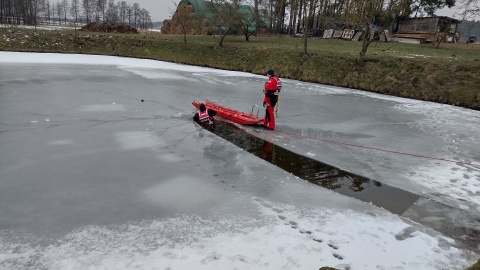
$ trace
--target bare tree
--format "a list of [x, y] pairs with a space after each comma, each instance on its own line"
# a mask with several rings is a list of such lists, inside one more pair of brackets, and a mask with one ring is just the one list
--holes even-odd
[[40, 2], [39, 0], [39, 5], [41, 5], [41, 11], [43, 14], [43, 21], [44, 19], [45, 23], [50, 24], [50, 5], [49, 0], [41, 0]]
[[[303, 35], [303, 41], [304, 55], [308, 55], [307, 49], [308, 39], [307, 33], [309, 32], [309, 25], [308, 20], [309, 22], [309, 17], [304, 17], [303, 24], [303, 30], [304, 28]], [[307, 1], [305, 0], [303, 2], [303, 14], [307, 15]]]
[[[480, 25], [480, 20], [474, 20], [480, 17], [480, 3], [476, 0], [461, 0], [457, 8], [461, 11], [456, 14], [456, 15], [460, 16], [462, 22], [468, 21], [465, 23], [471, 27], [467, 27], [471, 29], [473, 27]], [[471, 42], [471, 41], [475, 42], [475, 38], [474, 40], [470, 40], [470, 36], [467, 36], [467, 43]], [[473, 22], [468, 22], [469, 19], [473, 20], [471, 21]]]
[[118, 5], [119, 21], [122, 23], [126, 23], [127, 13], [127, 9], [128, 5], [127, 2], [123, 1], [119, 1], [117, 5]]
[[141, 23], [140, 27], [146, 30], [153, 26], [151, 19], [150, 13], [145, 9], [143, 7], [140, 11], [141, 17]]
[[183, 35], [183, 39], [184, 43], [187, 43], [187, 35], [188, 31], [192, 29], [195, 30], [199, 25], [199, 20], [197, 19], [192, 7], [192, 6], [185, 3], [180, 3], [178, 6], [176, 11], [172, 17], [171, 23], [174, 25], [178, 25]]
[[415, 14], [414, 17], [427, 15], [428, 16], [433, 16], [436, 10], [446, 7], [450, 8], [454, 6], [456, 1], [457, 0], [412, 0], [411, 4], [412, 8], [412, 11], [416, 13]]
[[213, 12], [212, 16], [210, 20], [217, 29], [220, 34], [219, 46], [223, 48], [223, 42], [225, 37], [228, 32], [235, 28], [238, 24], [236, 19], [239, 10], [235, 8], [235, 5], [225, 0], [211, 0], [210, 4]]
[[81, 0], [72, 0], [70, 8], [70, 14], [73, 18], [74, 19], [74, 23], [75, 35], [77, 35], [77, 25], [80, 12], [80, 5], [79, 1]]
[[462, 20], [470, 19], [474, 19], [479, 16], [480, 16], [480, 2], [477, 0], [461, 0], [461, 1], [458, 7], [461, 11], [460, 13]]
[[133, 7], [129, 5], [127, 7], [127, 11], [128, 25], [132, 25], [133, 9]]
[[114, 0], [108, 0], [108, 2], [105, 16], [104, 21], [105, 22], [110, 24], [114, 24], [118, 22], [118, 11], [117, 6], [114, 2]]
[[58, 16], [57, 11], [57, 5], [54, 3], [52, 3], [51, 6], [51, 19], [55, 22], [52, 24], [56, 24], [56, 21], [60, 21], [60, 16], [56, 17], [58, 18], [56, 20], [55, 18], [56, 13]]
[[256, 26], [255, 33], [258, 33], [261, 28], [261, 23], [259, 13], [259, 1], [261, 0], [254, 0], [254, 15]]
[[[107, 4], [107, 0], [97, 0], [96, 5], [97, 13], [96, 11], [97, 16], [96, 20], [97, 22], [104, 21], [105, 21], [105, 15]], [[102, 15], [102, 19], [100, 21], [100, 14]]]
[[[140, 8], [139, 4], [135, 4], [133, 10], [135, 12], [128, 14], [129, 6], [124, 0], [115, 5], [115, 0], [58, 0], [59, 2], [50, 4], [49, 0], [0, 0], [0, 23], [11, 23], [31, 25], [36, 25], [40, 23], [45, 23], [49, 24], [54, 17], [58, 17], [59, 24], [67, 25], [67, 23], [70, 19], [75, 21], [75, 28], [79, 23], [84, 21], [88, 23], [92, 21], [100, 22], [107, 19], [111, 23], [115, 23], [120, 21], [124, 22], [128, 17], [130, 22], [133, 13], [135, 25], [140, 24], [145, 28], [152, 24], [150, 15], [148, 11]], [[108, 16], [106, 15], [107, 9], [107, 1], [108, 1]], [[120, 17], [120, 11], [122, 12]]]
[[86, 23], [90, 23], [92, 19], [92, 15], [94, 10], [94, 0], [82, 0], [82, 5], [84, 14], [86, 21]]
[[256, 33], [257, 27], [253, 28], [254, 23], [256, 22], [255, 11], [254, 7], [252, 7], [248, 5], [241, 6], [237, 3], [235, 3], [236, 7], [235, 7], [238, 11], [236, 14], [238, 23], [244, 36], [246, 41], [249, 41], [249, 38], [251, 35]]
[[68, 11], [67, 13], [69, 6], [69, 4], [67, 0], [62, 0], [61, 4], [62, 10], [63, 8], [62, 13], [63, 17], [64, 15], [64, 21], [66, 27], [67, 24], [67, 17]]
[[301, 22], [303, 19], [303, 9], [305, 1], [308, 1], [306, 0], [299, 0], [297, 11], [297, 16], [296, 14], [297, 19], [296, 28], [295, 32], [300, 32], [300, 28], [302, 24], [303, 25]]
[[269, 2], [270, 8], [269, 6], [270, 13], [269, 18], [270, 22], [269, 24], [271, 29], [273, 33], [282, 33], [284, 30], [284, 23], [286, 11], [287, 4], [286, 0], [270, 0]]
[[373, 36], [374, 32], [371, 28], [372, 24], [376, 23], [382, 26], [381, 33], [393, 22], [396, 16], [398, 16], [403, 9], [405, 5], [404, 1], [412, 1], [410, 0], [387, 0], [387, 3], [383, 0], [365, 0], [361, 5], [357, 5], [358, 12], [359, 16], [356, 18], [356, 22], [363, 26], [362, 41], [362, 47], [360, 51], [358, 60], [362, 63], [364, 62], [364, 58], [367, 52], [369, 45], [373, 42], [374, 38]]
[[24, 1], [23, 4], [24, 9], [23, 10], [24, 12], [22, 13], [23, 17], [24, 24], [29, 25], [37, 25], [37, 18], [38, 4], [38, 0], [34, 0], [30, 1]]
[[57, 2], [57, 4], [55, 6], [55, 10], [58, 16], [59, 25], [61, 25], [62, 19], [62, 9], [63, 11], [61, 4], [61, 2]]
[[296, 22], [296, 11], [298, 7], [298, 0], [291, 0], [290, 3], [290, 12], [288, 25], [288, 29], [287, 31], [288, 35], [293, 35], [294, 33], [294, 26]]
[[138, 3], [134, 3], [132, 7], [133, 13], [133, 19], [135, 29], [137, 27], [137, 23], [138, 23], [140, 7]]

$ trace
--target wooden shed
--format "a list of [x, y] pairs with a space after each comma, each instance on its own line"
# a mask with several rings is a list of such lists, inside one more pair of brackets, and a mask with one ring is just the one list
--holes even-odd
[[395, 41], [413, 43], [435, 42], [441, 38], [444, 38], [443, 42], [457, 42], [457, 27], [460, 21], [453, 18], [442, 16], [435, 16], [433, 17], [413, 18], [409, 18], [399, 23], [397, 32], [392, 36]]

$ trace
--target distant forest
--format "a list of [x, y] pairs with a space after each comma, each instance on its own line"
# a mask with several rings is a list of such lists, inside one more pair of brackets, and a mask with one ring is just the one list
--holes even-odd
[[458, 29], [457, 29], [460, 35], [460, 41], [462, 42], [466, 42], [469, 37], [472, 36], [476, 36], [478, 41], [479, 39], [480, 41], [480, 21], [463, 21], [463, 22], [459, 24]]
[[22, 1], [16, 0], [0, 0], [0, 23], [13, 24], [38, 25], [52, 24], [61, 25], [83, 24], [92, 22], [113, 24], [120, 23], [124, 23], [140, 29], [146, 29], [151, 27], [152, 23], [150, 13], [146, 10], [140, 7], [139, 3], [130, 4], [124, 1], [120, 1], [116, 3], [112, 0], [59, 0], [55, 3], [48, 0], [26, 0]]

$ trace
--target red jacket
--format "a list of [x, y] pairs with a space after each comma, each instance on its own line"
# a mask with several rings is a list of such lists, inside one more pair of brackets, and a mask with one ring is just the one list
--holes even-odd
[[216, 115], [216, 111], [215, 111], [212, 109], [207, 109], [203, 112], [199, 111], [194, 115], [193, 120], [202, 124], [208, 124], [210, 125], [214, 123], [214, 116]]
[[[271, 103], [273, 103], [271, 99], [273, 97], [275, 97], [273, 102], [276, 103], [277, 98], [276, 98], [281, 90], [282, 86], [282, 82], [281, 82], [280, 78], [273, 74], [265, 84], [265, 88], [264, 92], [265, 96], [264, 98], [264, 102]], [[275, 106], [275, 104], [270, 105]]]

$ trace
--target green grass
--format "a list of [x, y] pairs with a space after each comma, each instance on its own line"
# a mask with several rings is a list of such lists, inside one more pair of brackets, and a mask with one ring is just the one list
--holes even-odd
[[480, 259], [479, 259], [476, 264], [475, 264], [466, 270], [480, 270]]
[[77, 53], [111, 55], [151, 59], [194, 65], [264, 74], [268, 68], [274, 68], [280, 77], [359, 89], [391, 95], [455, 105], [480, 110], [480, 46], [471, 44], [442, 44], [438, 50], [433, 44], [372, 43], [368, 50], [365, 64], [357, 61], [362, 42], [356, 42], [332, 39], [308, 38], [308, 55], [303, 54], [303, 39], [285, 36], [269, 36], [251, 37], [247, 43], [242, 36], [226, 36], [223, 48], [218, 45], [220, 38], [213, 36], [188, 36], [186, 45], [181, 35], [164, 35], [157, 33], [127, 34], [93, 33], [78, 31], [79, 35], [75, 36], [74, 31], [50, 31], [15, 28], [0, 28], [0, 50]]

